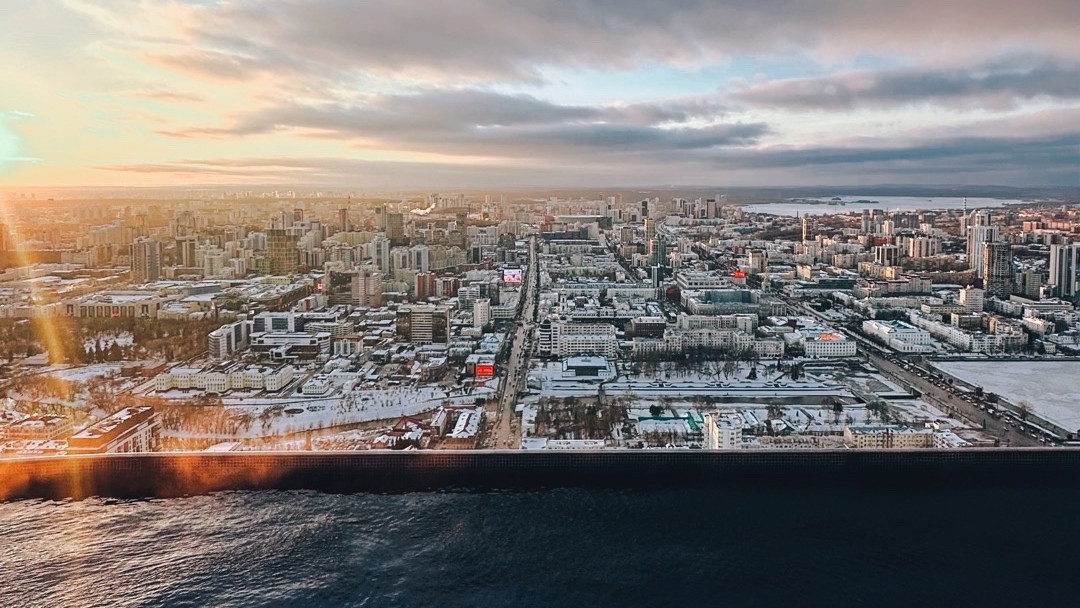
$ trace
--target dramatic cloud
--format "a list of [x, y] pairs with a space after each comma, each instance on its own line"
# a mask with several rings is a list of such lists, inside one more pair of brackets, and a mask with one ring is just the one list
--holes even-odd
[[1080, 1], [990, 2], [986, 0], [667, 0], [453, 0], [60, 0], [56, 3], [15, 3], [0, 24], [0, 56], [5, 57], [5, 108], [0, 108], [0, 167], [8, 184], [244, 182], [341, 184], [378, 183], [400, 188], [461, 184], [780, 184], [945, 181], [1080, 185], [1080, 59]]
[[880, 72], [864, 71], [848, 72], [826, 77], [779, 80], [753, 85], [733, 94], [734, 99], [755, 106], [801, 110], [841, 110], [870, 107], [891, 107], [910, 104], [938, 104], [951, 107], [1005, 109], [1014, 107], [1022, 101], [1040, 98], [1073, 100], [1080, 99], [1080, 61], [1028, 56], [1015, 56], [963, 69], [937, 69], [915, 68]]
[[[507, 79], [536, 80], [545, 66], [629, 69], [644, 62], [689, 64], [720, 60], [744, 53], [783, 54], [798, 50], [828, 57], [853, 57], [870, 47], [883, 52], [940, 58], [968, 58], [1007, 46], [1033, 46], [1064, 54], [1080, 52], [1074, 24], [1080, 22], [1080, 4], [1070, 0], [1048, 0], [1037, 3], [1000, 2], [989, 5], [983, 0], [915, 1], [779, 0], [775, 1], [635, 0], [458, 0], [449, 3], [424, 0], [283, 0], [275, 2], [238, 0], [190, 5], [144, 3], [141, 10], [78, 7], [113, 27], [124, 27], [131, 33], [176, 42], [179, 46], [150, 54], [157, 62], [219, 78], [247, 78], [258, 72], [281, 74], [283, 70], [339, 76], [351, 72], [375, 72], [399, 77], [449, 81]], [[131, 25], [137, 13], [140, 25], [153, 22], [146, 15], [157, 12], [167, 19], [159, 32], [147, 32]]]
[[[533, 157], [538, 153], [580, 148], [603, 149], [620, 152], [646, 152], [751, 144], [769, 130], [763, 123], [715, 124], [724, 111], [719, 104], [700, 98], [625, 105], [597, 106], [567, 106], [550, 103], [528, 95], [511, 95], [475, 90], [431, 90], [414, 94], [371, 96], [362, 104], [280, 105], [242, 115], [232, 126], [188, 129], [162, 132], [175, 137], [240, 136], [271, 133], [282, 130], [300, 130], [310, 136], [360, 140], [359, 146], [473, 155], [495, 152], [508, 155]], [[690, 127], [690, 121], [703, 121]]]

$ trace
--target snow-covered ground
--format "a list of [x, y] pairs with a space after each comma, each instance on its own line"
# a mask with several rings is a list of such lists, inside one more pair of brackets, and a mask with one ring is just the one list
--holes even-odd
[[55, 371], [50, 370], [48, 374], [67, 381], [76, 382], [85, 382], [94, 378], [115, 374], [119, 373], [123, 365], [131, 363], [123, 363], [115, 362], [113, 363], [101, 363], [75, 367], [56, 368]]
[[1028, 402], [1036, 414], [1067, 429], [1080, 429], [1080, 361], [942, 361], [933, 363], [935, 366], [968, 382], [983, 387], [985, 391], [996, 393], [1012, 403]]
[[120, 332], [122, 333], [109, 335], [103, 334], [96, 339], [88, 339], [84, 341], [84, 349], [93, 349], [98, 341], [100, 341], [101, 348], [108, 348], [114, 343], [121, 347], [131, 346], [134, 342], [133, 334], [129, 332]]
[[222, 402], [233, 418], [250, 418], [250, 424], [233, 434], [221, 435], [197, 431], [165, 431], [167, 436], [185, 438], [204, 437], [246, 439], [276, 436], [311, 430], [323, 429], [376, 420], [392, 420], [404, 416], [418, 415], [435, 409], [446, 402], [452, 405], [474, 405], [476, 398], [491, 398], [495, 396], [499, 380], [493, 379], [487, 383], [480, 385], [469, 395], [451, 394], [439, 386], [402, 387], [383, 390], [358, 390], [345, 397], [337, 396], [322, 398], [245, 398], [225, 397]]

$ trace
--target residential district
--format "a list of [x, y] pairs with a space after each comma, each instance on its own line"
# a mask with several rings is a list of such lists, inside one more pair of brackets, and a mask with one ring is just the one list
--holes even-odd
[[751, 201], [713, 194], [685, 197], [642, 192], [563, 197], [436, 194], [351, 197], [343, 192], [188, 194], [167, 199], [41, 200], [13, 194], [4, 206], [0, 234], [0, 449], [4, 456], [188, 450], [674, 449], [963, 448], [1063, 445], [1080, 434], [1080, 314], [1080, 209], [1064, 201], [926, 200], [893, 209], [889, 197]]

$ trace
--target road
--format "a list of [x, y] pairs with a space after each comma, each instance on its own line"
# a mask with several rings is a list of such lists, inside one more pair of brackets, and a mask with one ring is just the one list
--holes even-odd
[[501, 387], [501, 391], [494, 414], [495, 418], [492, 433], [484, 447], [491, 448], [517, 448], [520, 444], [520, 422], [515, 414], [515, 409], [518, 392], [524, 389], [529, 366], [529, 360], [532, 349], [532, 335], [535, 324], [536, 302], [538, 295], [538, 277], [539, 273], [536, 238], [530, 239], [529, 261], [525, 275], [525, 286], [523, 294], [522, 317], [513, 334], [510, 353]]
[[[978, 407], [982, 400], [969, 401], [964, 397], [975, 397], [938, 379], [920, 376], [913, 366], [904, 367], [905, 362], [895, 355], [887, 354], [882, 347], [872, 342], [863, 336], [839, 325], [840, 330], [857, 343], [859, 352], [864, 355], [873, 366], [902, 383], [918, 391], [922, 399], [938, 407], [948, 415], [963, 420], [973, 427], [982, 428], [1002, 446], [1025, 447], [1042, 447], [1046, 444], [1032, 437], [1013, 421], [996, 417]], [[835, 326], [835, 322], [826, 319], [809, 307], [786, 301], [791, 314], [811, 315]]]
[[863, 350], [869, 360], [874, 366], [905, 384], [919, 391], [922, 399], [942, 409], [945, 413], [962, 419], [975, 427], [983, 427], [986, 433], [998, 440], [1002, 446], [1031, 447], [1040, 447], [1045, 445], [1034, 439], [1010, 422], [1002, 418], [997, 418], [982, 410], [975, 404], [964, 399], [965, 393], [956, 388], [946, 385], [942, 388], [930, 378], [923, 378], [878, 354]]

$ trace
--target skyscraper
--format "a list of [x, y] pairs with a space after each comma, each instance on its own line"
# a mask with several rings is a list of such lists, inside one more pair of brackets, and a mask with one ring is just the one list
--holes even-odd
[[1051, 245], [1048, 282], [1054, 286], [1054, 295], [1068, 299], [1073, 298], [1077, 293], [1077, 277], [1080, 272], [1080, 242], [1066, 245]]
[[380, 231], [385, 231], [387, 226], [387, 216], [385, 207], [380, 205], [375, 207], [374, 211], [375, 217], [375, 228]]
[[269, 274], [276, 275], [288, 274], [296, 271], [298, 263], [297, 237], [288, 233], [288, 231], [280, 229], [272, 229], [267, 232], [267, 247], [268, 269]]
[[[997, 241], [999, 237], [999, 231], [997, 226], [981, 224], [977, 224], [967, 227], [967, 237], [966, 250], [968, 258], [969, 268], [976, 270], [976, 277], [983, 278], [983, 265], [982, 261], [983, 247], [984, 243]], [[981, 219], [980, 214], [976, 213], [976, 219]]]
[[987, 242], [982, 244], [981, 260], [982, 276], [984, 283], [984, 290], [987, 296], [994, 296], [1002, 300], [1008, 299], [1012, 291], [1013, 273], [1013, 261], [1011, 246], [1007, 243]]
[[182, 236], [175, 239], [175, 264], [182, 267], [189, 268], [197, 266], [196, 259], [196, 253], [198, 241], [197, 237], [193, 236]]
[[131, 280], [135, 283], [143, 283], [160, 280], [161, 272], [161, 251], [159, 242], [145, 237], [140, 237], [134, 241], [130, 247], [131, 269]]
[[390, 240], [393, 245], [401, 245], [406, 244], [405, 240], [404, 225], [404, 218], [402, 213], [390, 213], [386, 215], [386, 235]]

